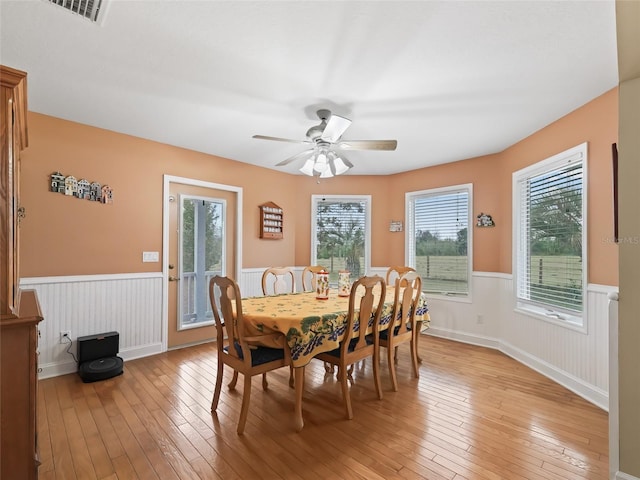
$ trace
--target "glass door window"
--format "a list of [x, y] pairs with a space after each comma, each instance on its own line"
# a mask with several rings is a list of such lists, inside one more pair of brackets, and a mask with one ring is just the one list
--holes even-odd
[[225, 224], [226, 202], [222, 199], [207, 198], [187, 195], [180, 195], [180, 275], [178, 302], [178, 330], [213, 324], [213, 315], [209, 298], [209, 280], [216, 275], [225, 275]]

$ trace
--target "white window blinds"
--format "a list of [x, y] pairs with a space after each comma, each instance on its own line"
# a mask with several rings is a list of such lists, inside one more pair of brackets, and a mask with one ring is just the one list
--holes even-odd
[[419, 272], [423, 280], [423, 291], [453, 295], [466, 295], [469, 291], [469, 274], [470, 270], [469, 247], [470, 187], [463, 186], [420, 192], [409, 194], [408, 207], [408, 240], [409, 264]]
[[519, 301], [544, 308], [545, 315], [561, 320], [569, 318], [563, 312], [573, 315], [583, 312], [583, 295], [585, 280], [584, 264], [586, 243], [584, 223], [585, 200], [584, 189], [584, 159], [586, 152], [586, 145], [583, 149], [573, 149], [531, 172], [519, 175], [517, 182], [519, 213], [517, 256], [517, 297]]

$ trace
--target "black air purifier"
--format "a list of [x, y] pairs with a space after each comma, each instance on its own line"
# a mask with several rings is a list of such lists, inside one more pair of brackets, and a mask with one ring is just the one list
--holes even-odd
[[77, 338], [78, 350], [78, 372], [83, 382], [88, 383], [103, 380], [117, 376], [123, 373], [123, 360], [117, 355], [119, 351], [119, 332], [108, 332], [99, 334], [80, 337]]

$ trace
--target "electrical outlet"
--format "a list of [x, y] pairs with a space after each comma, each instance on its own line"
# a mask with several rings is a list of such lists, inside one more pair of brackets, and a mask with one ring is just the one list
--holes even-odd
[[71, 341], [71, 331], [60, 331], [59, 342], [60, 344], [64, 344], [72, 342]]
[[480, 325], [484, 324], [484, 320], [483, 315], [479, 315], [481, 314], [477, 315], [477, 324]]

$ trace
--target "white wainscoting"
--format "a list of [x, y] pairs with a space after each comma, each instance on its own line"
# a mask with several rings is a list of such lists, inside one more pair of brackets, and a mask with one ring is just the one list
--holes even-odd
[[[473, 301], [466, 302], [434, 297], [428, 300], [431, 319], [429, 333], [435, 335], [497, 349], [551, 378], [604, 409], [608, 410], [609, 366], [609, 333], [608, 294], [617, 291], [616, 287], [589, 284], [587, 296], [588, 319], [586, 333], [566, 328], [515, 312], [512, 292], [513, 284], [510, 274], [474, 272], [472, 279]], [[71, 330], [75, 348], [75, 339], [80, 336], [111, 331], [120, 332], [120, 354], [126, 360], [162, 352], [162, 301], [163, 283], [162, 274], [158, 273], [26, 278], [20, 283], [23, 287], [37, 289], [45, 320], [40, 325], [39, 356], [40, 379], [76, 371], [76, 364], [64, 345], [59, 344], [59, 331]], [[260, 296], [263, 267], [242, 270], [239, 282], [243, 296]], [[303, 267], [292, 267], [296, 273], [296, 290], [301, 291], [300, 277]], [[368, 273], [385, 276], [386, 268], [375, 267]]]
[[262, 296], [263, 294], [261, 284], [262, 275], [266, 268], [251, 268], [249, 269], [243, 269], [241, 275], [239, 284], [241, 295], [244, 297], [249, 297]]
[[609, 293], [609, 360], [609, 455], [609, 479], [623, 478], [618, 476], [619, 472], [619, 431], [619, 391], [618, 372], [619, 368], [618, 355], [618, 337], [619, 321], [618, 317], [619, 297], [618, 292]]
[[[239, 284], [242, 296], [245, 297], [249, 297], [262, 296], [261, 277], [266, 268], [249, 268], [244, 270], [243, 268]], [[302, 283], [302, 272], [305, 267], [292, 267], [291, 268], [294, 272], [296, 287], [295, 292], [303, 292]], [[387, 268], [385, 267], [375, 267], [370, 269], [368, 275], [379, 275], [385, 279]], [[287, 277], [287, 286], [290, 287], [289, 281]]]
[[[243, 268], [239, 284], [241, 295], [244, 297], [250, 297], [263, 296], [262, 285], [261, 281], [265, 268], [249, 268], [244, 270]], [[302, 291], [301, 274], [304, 267], [289, 267], [294, 271], [295, 281], [296, 285], [295, 288], [296, 293]], [[287, 289], [291, 288], [289, 276], [284, 278], [287, 284]]]
[[76, 337], [112, 331], [119, 332], [120, 357], [127, 360], [162, 352], [161, 336], [162, 318], [162, 275], [158, 273], [131, 274], [22, 278], [20, 287], [33, 289], [37, 291], [44, 319], [39, 326], [39, 378], [46, 378], [77, 371], [77, 364], [67, 350], [68, 345], [59, 343], [60, 331], [70, 331], [73, 344], [70, 351], [76, 354]]
[[609, 364], [609, 332], [608, 293], [617, 291], [617, 287], [589, 284], [587, 291], [586, 306], [587, 310], [586, 333], [548, 322], [516, 312], [513, 294], [513, 283], [511, 275], [475, 272], [472, 279], [473, 303], [456, 302], [433, 298], [429, 303], [431, 322], [428, 333], [469, 343], [495, 348], [561, 384], [604, 410], [608, 410]]

